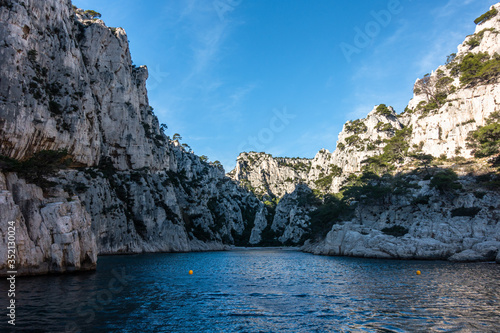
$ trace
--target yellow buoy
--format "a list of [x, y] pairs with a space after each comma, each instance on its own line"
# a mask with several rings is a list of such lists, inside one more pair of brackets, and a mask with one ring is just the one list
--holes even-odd
[[421, 273], [418, 269], [416, 272], [417, 275], [421, 275]]
[[193, 270], [189, 270], [189, 274], [192, 275], [193, 274]]

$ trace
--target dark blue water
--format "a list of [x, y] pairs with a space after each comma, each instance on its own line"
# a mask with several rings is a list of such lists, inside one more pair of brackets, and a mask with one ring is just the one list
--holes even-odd
[[[295, 251], [267, 249], [208, 253], [164, 254], [100, 257], [96, 273], [56, 276], [19, 278], [17, 282], [17, 331], [43, 332], [329, 332], [500, 332], [500, 264], [456, 264], [444, 262], [395, 261], [316, 256]], [[6, 283], [1, 283], [1, 299], [4, 310]], [[7, 331], [6, 316], [2, 315], [1, 329]]]

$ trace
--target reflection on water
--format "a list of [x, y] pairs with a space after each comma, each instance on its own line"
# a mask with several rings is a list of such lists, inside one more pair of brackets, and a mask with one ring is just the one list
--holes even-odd
[[[370, 332], [461, 331], [500, 332], [500, 264], [456, 264], [444, 262], [395, 261], [316, 256], [288, 250], [261, 249], [210, 253], [164, 254], [100, 257], [98, 272], [74, 275], [21, 278], [17, 281], [17, 320], [16, 331], [43, 332], [295, 332], [353, 331]], [[7, 284], [2, 282], [0, 292], [5, 295]], [[0, 329], [9, 328], [3, 319]], [[2, 296], [2, 308], [7, 306]], [[415, 275], [416, 270], [422, 271], [422, 275]]]

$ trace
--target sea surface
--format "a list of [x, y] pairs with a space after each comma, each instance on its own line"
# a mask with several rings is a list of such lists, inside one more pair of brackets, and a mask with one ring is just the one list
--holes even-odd
[[[464, 264], [432, 261], [399, 261], [317, 256], [286, 249], [242, 249], [224, 252], [169, 254], [149, 254], [99, 257], [97, 273], [18, 278], [16, 297], [16, 332], [279, 332], [500, 332], [500, 265], [489, 263]], [[0, 286], [2, 309], [6, 308], [6, 283], [4, 278]], [[9, 332], [11, 328], [7, 324], [6, 310], [3, 310], [0, 332]]]

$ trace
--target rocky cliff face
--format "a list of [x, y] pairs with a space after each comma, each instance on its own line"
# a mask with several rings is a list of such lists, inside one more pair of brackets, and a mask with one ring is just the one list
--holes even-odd
[[73, 10], [70, 1], [50, 0], [46, 1], [4, 1], [0, 8], [2, 44], [0, 50], [2, 65], [0, 87], [1, 114], [0, 131], [2, 140], [0, 147], [2, 154], [17, 159], [25, 159], [37, 151], [67, 149], [75, 162], [85, 166], [96, 166], [103, 156], [108, 156], [116, 167], [121, 170], [147, 167], [159, 169], [176, 165], [169, 160], [169, 148], [149, 105], [145, 85], [148, 74], [146, 66], [136, 67], [132, 65], [127, 38], [124, 30], [120, 28], [109, 28], [100, 19], [93, 19], [81, 10]]
[[312, 161], [308, 159], [294, 158], [273, 158], [271, 154], [251, 152], [247, 153], [243, 152], [238, 156], [236, 167], [227, 175], [239, 182], [248, 189], [261, 196], [274, 197], [282, 197], [284, 194], [294, 192], [296, 183], [309, 180], [308, 176], [312, 166]]
[[[465, 83], [461, 81], [458, 71], [460, 62], [467, 56], [485, 53], [492, 57], [500, 53], [500, 22], [498, 16], [477, 25], [474, 34], [466, 37], [465, 41], [459, 45], [457, 53], [450, 57], [447, 65], [440, 66], [433, 72], [422, 79], [417, 80], [414, 89], [414, 97], [409, 103], [407, 110], [401, 117], [402, 123], [406, 126], [412, 126], [411, 144], [420, 147], [423, 153], [430, 154], [437, 157], [444, 154], [449, 158], [457, 156], [471, 158], [471, 149], [467, 147], [466, 139], [469, 132], [485, 125], [485, 121], [494, 111], [498, 111], [499, 107], [500, 86], [497, 79], [480, 84], [476, 82]], [[500, 9], [498, 4], [491, 8]]]
[[[308, 242], [304, 249], [313, 253], [391, 258], [435, 258], [455, 260], [479, 259], [490, 260], [499, 252], [498, 195], [495, 185], [487, 186], [483, 184], [484, 177], [492, 177], [489, 182], [495, 184], [498, 178], [497, 170], [488, 166], [487, 161], [472, 158], [473, 148], [467, 144], [469, 133], [485, 125], [490, 116], [500, 109], [498, 72], [493, 62], [489, 68], [477, 65], [496, 58], [500, 52], [500, 15], [477, 25], [475, 33], [467, 38], [458, 48], [458, 52], [450, 56], [446, 64], [415, 82], [414, 97], [402, 114], [396, 114], [393, 109], [382, 104], [374, 108], [366, 118], [347, 122], [338, 137], [337, 146], [333, 154], [322, 149], [313, 160], [294, 160], [272, 157], [266, 154], [248, 153], [240, 154], [236, 168], [228, 175], [253, 190], [282, 199], [277, 205], [272, 227], [280, 232], [275, 237], [282, 243], [300, 244], [304, 239], [298, 235], [315, 238], [310, 233], [318, 219], [309, 217], [329, 212], [317, 200], [328, 200], [327, 195], [344, 190], [358, 191], [357, 200], [349, 202], [352, 216], [334, 217], [335, 207], [331, 206], [331, 222], [335, 224], [324, 240], [318, 243]], [[451, 168], [458, 173], [462, 193], [453, 192], [446, 195], [429, 186], [430, 179], [439, 178], [444, 170]], [[382, 192], [378, 195], [386, 201], [364, 200], [371, 195], [358, 193], [378, 182], [372, 192], [381, 189], [398, 193], [391, 195]], [[304, 205], [290, 199], [304, 192], [304, 186], [317, 197]], [[359, 177], [364, 169], [381, 175], [385, 172], [393, 173], [392, 177], [367, 180]], [[393, 228], [407, 231], [404, 237], [390, 235]], [[409, 187], [394, 185], [399, 183], [414, 184]], [[292, 166], [299, 164], [305, 166], [301, 169]], [[476, 78], [480, 71], [482, 78]], [[495, 8], [500, 11], [500, 3]]]
[[[255, 224], [260, 225], [268, 210], [254, 195], [239, 187], [225, 175], [223, 170], [184, 150], [177, 141], [170, 140], [161, 130], [148, 101], [145, 83], [148, 75], [147, 68], [133, 66], [124, 29], [108, 27], [91, 13], [72, 7], [70, 0], [25, 1], [7, 0], [0, 3], [0, 62], [0, 154], [2, 202], [1, 238], [5, 242], [7, 233], [6, 222], [12, 220], [18, 224], [18, 271], [30, 274], [95, 268], [97, 254], [105, 254], [166, 251], [190, 251], [223, 249], [226, 244], [247, 244]], [[49, 175], [33, 174], [34, 164], [51, 164], [46, 160], [34, 162], [33, 157], [46, 151], [59, 152], [67, 162]], [[261, 241], [254, 232], [254, 243]], [[0, 267], [3, 271], [6, 267], [4, 262]]]

